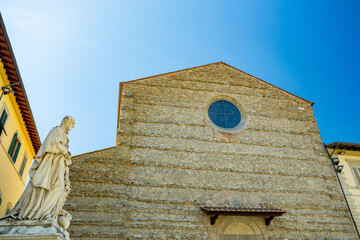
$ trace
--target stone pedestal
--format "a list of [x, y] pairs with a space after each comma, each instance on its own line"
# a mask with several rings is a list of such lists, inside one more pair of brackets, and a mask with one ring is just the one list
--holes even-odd
[[33, 240], [37, 239], [42, 240], [70, 240], [69, 233], [60, 226], [58, 224], [56, 221], [51, 221], [47, 220], [43, 221], [36, 221], [32, 220], [24, 221], [13, 220], [9, 221], [3, 220], [0, 223], [0, 240], [29, 240]]

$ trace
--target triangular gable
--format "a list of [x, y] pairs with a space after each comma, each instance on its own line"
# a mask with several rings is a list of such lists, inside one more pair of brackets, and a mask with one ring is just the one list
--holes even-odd
[[175, 74], [179, 74], [179, 73], [191, 70], [195, 70], [200, 68], [204, 68], [208, 66], [219, 64], [221, 64], [237, 71], [247, 76], [248, 77], [253, 78], [259, 81], [265, 85], [271, 86], [271, 87], [281, 91], [287, 94], [289, 94], [296, 97], [297, 98], [312, 104], [313, 105], [314, 103], [289, 92], [278, 87], [263, 80], [245, 72], [234, 67], [221, 61], [217, 62], [203, 65], [195, 67], [184, 69], [156, 75], [146, 77], [134, 80], [124, 82], [120, 82], [120, 85], [132, 83], [140, 81], [149, 80], [153, 78], [166, 76]]
[[[138, 79], [124, 82], [120, 82], [119, 94], [117, 128], [118, 130], [120, 116], [122, 96], [123, 90], [125, 85], [141, 81], [152, 82], [157, 80], [161, 82], [166, 81], [169, 79], [176, 78], [183, 80], [187, 80], [191, 81], [195, 80], [197, 75], [197, 80], [201, 79], [201, 70], [214, 71], [214, 77], [216, 76], [217, 70], [216, 65], [220, 66], [225, 67], [234, 72], [234, 74], [222, 73], [221, 77], [225, 80], [226, 79], [228, 80], [234, 78], [234, 75], [240, 74], [242, 81], [246, 81], [252, 85], [260, 85], [257, 87], [265, 88], [283, 93], [284, 95], [293, 97], [294, 99], [298, 99], [306, 102], [311, 104], [311, 107], [314, 103], [293, 94], [280, 88], [273, 85], [263, 80], [253, 76], [221, 61], [213, 63], [199, 66], [161, 74]], [[228, 78], [224, 78], [223, 74], [228, 75]], [[190, 72], [191, 79], [188, 78]], [[215, 69], [211, 69], [212, 66]], [[198, 76], [200, 72], [200, 77]]]

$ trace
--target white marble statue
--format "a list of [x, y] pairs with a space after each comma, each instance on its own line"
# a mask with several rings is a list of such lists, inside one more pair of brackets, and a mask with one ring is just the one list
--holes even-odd
[[67, 116], [62, 119], [61, 125], [53, 128], [46, 137], [34, 160], [29, 173], [30, 180], [19, 200], [10, 213], [10, 218], [21, 220], [58, 220], [59, 224], [66, 229], [70, 223], [71, 215], [64, 210], [63, 207], [70, 190], [69, 171], [69, 166], [71, 163], [71, 153], [68, 151], [69, 143], [67, 136], [68, 132], [74, 127], [75, 121], [73, 117]]

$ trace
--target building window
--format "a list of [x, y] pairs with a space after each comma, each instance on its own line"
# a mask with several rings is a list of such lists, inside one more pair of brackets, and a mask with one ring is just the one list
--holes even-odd
[[236, 127], [240, 124], [241, 120], [241, 115], [239, 109], [232, 103], [228, 101], [223, 100], [219, 100], [214, 102], [209, 106], [208, 113], [210, 119], [213, 123], [219, 127], [226, 129], [231, 129]]
[[5, 134], [6, 136], [7, 134], [5, 130], [5, 124], [8, 117], [8, 115], [5, 109], [4, 108], [0, 118], [0, 135], [1, 135], [3, 131]]
[[360, 167], [358, 166], [353, 166], [352, 168], [351, 166], [353, 174], [355, 179], [358, 186], [360, 187]]
[[27, 158], [26, 155], [25, 155], [22, 162], [21, 167], [19, 171], [19, 174], [22, 178], [23, 172], [27, 162]]
[[14, 163], [15, 163], [21, 146], [21, 143], [18, 137], [18, 135], [19, 134], [15, 133], [9, 149], [8, 153], [10, 156], [13, 162]]

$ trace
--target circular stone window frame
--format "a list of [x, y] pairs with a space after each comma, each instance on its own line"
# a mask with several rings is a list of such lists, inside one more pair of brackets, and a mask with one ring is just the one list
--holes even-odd
[[[222, 132], [230, 133], [234, 133], [239, 131], [243, 129], [247, 121], [247, 115], [242, 105], [235, 99], [231, 97], [224, 95], [219, 95], [214, 97], [213, 97], [206, 101], [204, 105], [204, 109], [205, 117], [208, 123], [215, 129]], [[230, 102], [236, 106], [240, 112], [241, 118], [240, 122], [236, 127], [232, 128], [223, 128], [217, 125], [210, 119], [208, 111], [211, 104], [217, 101], [221, 101], [221, 100]]]

